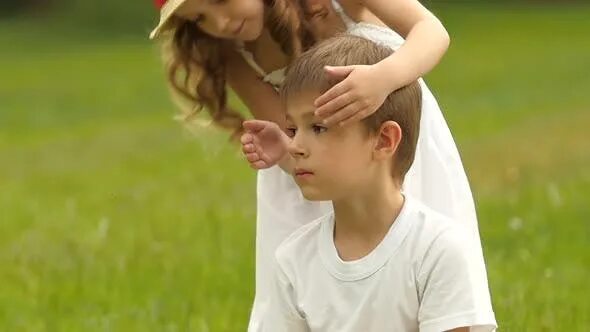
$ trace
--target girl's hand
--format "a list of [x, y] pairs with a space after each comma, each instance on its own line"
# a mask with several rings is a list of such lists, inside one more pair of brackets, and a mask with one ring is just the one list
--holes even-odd
[[315, 113], [318, 117], [322, 118], [326, 125], [335, 125], [333, 124], [346, 125], [363, 119], [374, 113], [383, 103], [389, 94], [396, 89], [391, 89], [391, 77], [383, 77], [391, 74], [378, 71], [377, 65], [355, 65], [338, 67], [326, 66], [325, 71], [329, 78], [340, 82], [316, 99], [314, 105], [318, 107]]
[[243, 127], [245, 132], [241, 137], [242, 150], [251, 167], [255, 169], [264, 169], [269, 168], [275, 165], [288, 153], [287, 149], [289, 138], [280, 128], [276, 123], [268, 121], [256, 120], [248, 120], [243, 123]]

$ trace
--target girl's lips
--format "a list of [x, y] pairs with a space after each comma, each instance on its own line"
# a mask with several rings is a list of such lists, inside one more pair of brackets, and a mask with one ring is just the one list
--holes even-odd
[[239, 35], [241, 31], [242, 31], [245, 24], [245, 21], [242, 21], [240, 25], [235, 29], [234, 28], [233, 34], [235, 35]]

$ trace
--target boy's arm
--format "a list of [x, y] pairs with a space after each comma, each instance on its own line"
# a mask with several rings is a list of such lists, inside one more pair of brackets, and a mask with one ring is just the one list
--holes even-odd
[[480, 331], [494, 331], [496, 327], [488, 286], [484, 260], [480, 249], [471, 243], [467, 234], [454, 228], [443, 232], [433, 241], [424, 256], [417, 274], [420, 305], [418, 316], [420, 331], [447, 331], [455, 329], [462, 332], [461, 328], [477, 326]]
[[309, 330], [305, 320], [301, 315], [297, 309], [294, 290], [286, 275], [275, 259], [275, 271], [273, 277], [273, 284], [269, 308], [262, 324], [264, 332], [275, 332], [279, 331], [286, 332], [305, 332]]

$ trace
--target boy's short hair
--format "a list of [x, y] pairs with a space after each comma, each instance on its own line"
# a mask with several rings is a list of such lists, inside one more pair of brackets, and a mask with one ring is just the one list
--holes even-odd
[[[339, 82], [330, 81], [324, 72], [324, 66], [372, 65], [384, 59], [394, 52], [389, 48], [360, 37], [349, 35], [340, 35], [326, 40], [307, 51], [298, 58], [288, 67], [285, 80], [281, 88], [280, 93], [282, 100], [286, 102], [289, 97], [305, 91], [319, 91], [321, 94]], [[416, 80], [410, 84], [395, 91], [388, 96], [381, 107], [372, 115], [362, 121], [369, 131], [373, 133], [379, 130], [380, 126], [387, 121], [394, 121], [398, 123], [402, 131], [402, 139], [396, 153], [396, 166], [393, 173], [394, 177], [402, 182], [414, 159], [419, 132], [422, 96], [420, 86]]]

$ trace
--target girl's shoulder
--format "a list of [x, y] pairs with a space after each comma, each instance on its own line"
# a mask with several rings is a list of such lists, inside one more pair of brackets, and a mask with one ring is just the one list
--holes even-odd
[[361, 12], [365, 9], [365, 7], [360, 1], [356, 0], [331, 0], [333, 5], [336, 10], [344, 10], [345, 13], [352, 18], [355, 19], [359, 14]]
[[340, 11], [348, 17], [355, 22], [363, 22], [382, 26], [386, 26], [378, 17], [375, 13], [371, 12], [366, 6], [363, 1], [357, 0], [331, 0], [334, 6], [337, 11]]

